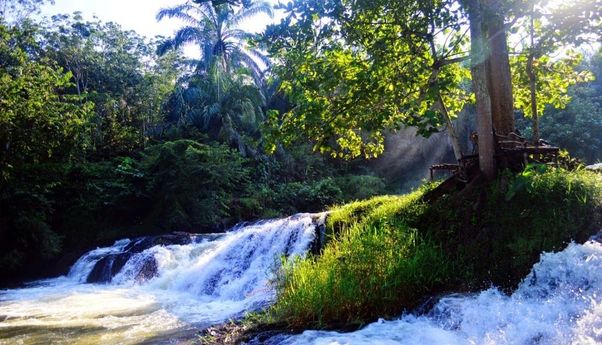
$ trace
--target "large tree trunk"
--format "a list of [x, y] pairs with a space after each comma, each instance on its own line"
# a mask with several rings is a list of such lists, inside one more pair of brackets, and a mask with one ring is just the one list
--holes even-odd
[[478, 139], [479, 168], [486, 179], [491, 179], [496, 175], [495, 156], [495, 148], [493, 135], [492, 112], [490, 94], [488, 88], [487, 68], [488, 58], [487, 40], [483, 26], [483, 12], [480, 4], [478, 0], [467, 0], [470, 25], [471, 45], [471, 71], [473, 86], [476, 98], [476, 120]]
[[491, 101], [493, 126], [497, 135], [507, 135], [515, 130], [513, 100], [511, 76], [506, 31], [504, 24], [504, 17], [500, 12], [498, 0], [483, 0], [488, 9], [484, 15], [484, 19], [487, 29], [489, 46], [488, 81]]

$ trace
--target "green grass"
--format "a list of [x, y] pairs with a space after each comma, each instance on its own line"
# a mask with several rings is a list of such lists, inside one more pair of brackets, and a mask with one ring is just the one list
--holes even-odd
[[511, 290], [530, 270], [532, 265], [539, 260], [541, 252], [557, 251], [562, 249], [571, 241], [583, 242], [602, 229], [600, 216], [602, 212], [602, 180], [600, 175], [584, 170], [571, 171], [535, 166], [518, 175], [503, 175], [485, 191], [478, 191], [464, 200], [453, 200], [454, 196], [449, 196], [430, 207], [420, 221], [423, 229], [432, 233], [436, 233], [441, 230], [445, 229], [454, 240], [448, 244], [447, 252], [469, 263], [469, 288], [482, 288], [492, 284]]
[[331, 326], [348, 327], [358, 326], [381, 315], [398, 312], [400, 305], [415, 304], [429, 289], [442, 283], [451, 271], [441, 247], [407, 223], [408, 219], [417, 219], [426, 206], [420, 199], [424, 190], [404, 196], [384, 196], [345, 205], [334, 209], [327, 219], [330, 240], [320, 256], [303, 259], [285, 265], [279, 283], [279, 299], [272, 312], [292, 326], [309, 325], [313, 327]]
[[333, 208], [327, 220], [328, 242], [320, 256], [312, 256], [286, 263], [277, 280], [278, 300], [268, 313], [273, 320], [286, 322], [291, 328], [355, 328], [380, 317], [394, 316], [421, 303], [425, 297], [446, 291], [467, 291], [494, 284], [511, 290], [538, 259], [541, 252], [559, 250], [572, 240], [583, 241], [600, 229], [602, 186], [600, 175], [585, 171], [570, 171], [541, 167], [532, 167], [519, 175], [504, 174], [492, 184], [462, 196], [448, 195], [432, 204], [426, 204], [421, 198], [430, 186], [404, 196], [382, 196]]

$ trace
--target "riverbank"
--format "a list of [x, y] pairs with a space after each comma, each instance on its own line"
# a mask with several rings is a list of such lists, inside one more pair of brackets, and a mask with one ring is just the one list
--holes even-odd
[[582, 243], [602, 228], [602, 180], [599, 174], [583, 170], [570, 171], [535, 165], [519, 175], [502, 174], [493, 184], [456, 195], [448, 195], [432, 203], [425, 203], [423, 197], [431, 187], [403, 196], [378, 197], [333, 208], [326, 222], [326, 245], [320, 255], [313, 255], [287, 263], [277, 277], [277, 302], [261, 316], [252, 320], [212, 328], [214, 342], [206, 339], [204, 343], [238, 342], [251, 339], [266, 328], [297, 332], [307, 329], [357, 329], [379, 318], [395, 318], [414, 309], [427, 297], [449, 292], [471, 293], [494, 285], [507, 294], [514, 291], [540, 257], [541, 252], [559, 252], [572, 241]]

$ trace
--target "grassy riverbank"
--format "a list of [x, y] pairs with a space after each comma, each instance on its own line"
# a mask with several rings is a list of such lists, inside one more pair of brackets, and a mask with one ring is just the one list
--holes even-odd
[[494, 284], [510, 291], [538, 259], [541, 252], [559, 250], [572, 240], [582, 242], [601, 229], [602, 199], [602, 181], [600, 175], [583, 170], [573, 171], [535, 166], [518, 175], [503, 174], [492, 184], [456, 195], [448, 195], [430, 204], [422, 198], [430, 187], [402, 196], [383, 196], [334, 208], [327, 222], [328, 242], [320, 256], [314, 256], [288, 263], [280, 274], [277, 282], [278, 300], [268, 313], [273, 322], [284, 322], [290, 329], [323, 328], [356, 328], [379, 317], [391, 317], [419, 305], [426, 297], [449, 291], [471, 291]]

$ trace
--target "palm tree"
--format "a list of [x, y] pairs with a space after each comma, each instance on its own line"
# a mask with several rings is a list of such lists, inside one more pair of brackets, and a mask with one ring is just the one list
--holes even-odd
[[188, 1], [183, 4], [168, 8], [161, 9], [157, 15], [158, 22], [164, 18], [177, 18], [187, 24], [178, 30], [173, 38], [167, 40], [159, 46], [158, 51], [160, 55], [172, 49], [176, 49], [188, 43], [198, 44], [201, 49], [202, 55], [200, 62], [197, 66], [198, 72], [209, 73], [213, 66], [217, 66], [219, 71], [229, 73], [240, 68], [245, 68], [249, 70], [258, 86], [261, 85], [262, 70], [257, 61], [261, 61], [269, 66], [269, 59], [259, 51], [248, 46], [247, 42], [253, 35], [239, 28], [240, 23], [256, 15], [264, 13], [272, 17], [273, 13], [271, 5], [263, 1], [256, 2], [234, 9], [226, 3], [212, 2], [194, 2]]
[[168, 106], [170, 113], [169, 117], [172, 122], [181, 125], [189, 124], [199, 129], [213, 140], [218, 140], [238, 149], [243, 156], [257, 157], [256, 145], [250, 143], [259, 140], [261, 136], [259, 129], [260, 125], [264, 120], [263, 106], [267, 103], [261, 91], [254, 83], [250, 75], [242, 73], [230, 74], [213, 72], [219, 67], [214, 65], [207, 73], [188, 76], [181, 81], [181, 87], [172, 95]]

